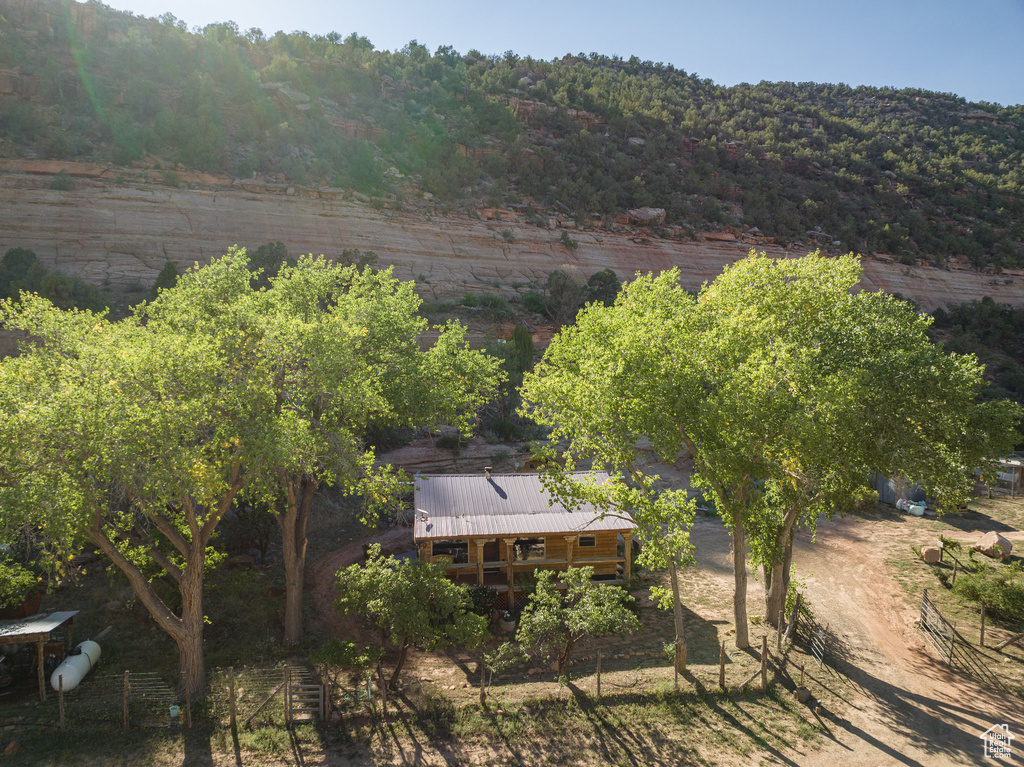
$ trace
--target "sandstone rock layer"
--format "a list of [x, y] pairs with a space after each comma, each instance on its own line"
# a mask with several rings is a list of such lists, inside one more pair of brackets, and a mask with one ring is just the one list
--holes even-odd
[[[52, 191], [39, 176], [0, 170], [0, 251], [19, 246], [32, 249], [47, 268], [78, 275], [89, 282], [124, 289], [149, 289], [167, 259], [182, 271], [196, 262], [205, 263], [237, 244], [253, 248], [270, 241], [282, 240], [291, 254], [312, 253], [335, 257], [345, 248], [375, 251], [381, 265], [394, 265], [397, 277], [416, 280], [427, 298], [456, 297], [472, 291], [515, 293], [540, 282], [554, 269], [574, 268], [584, 278], [607, 267], [626, 280], [636, 273], [679, 267], [684, 287], [696, 288], [715, 277], [726, 265], [746, 255], [750, 247], [739, 242], [642, 239], [633, 234], [576, 230], [577, 249], [566, 248], [552, 231], [517, 221], [485, 221], [466, 217], [380, 210], [355, 202], [228, 189], [184, 189], [154, 184], [128, 186], [93, 177], [80, 177], [73, 191]], [[1024, 279], [904, 265], [865, 258], [863, 288], [903, 293], [927, 309], [991, 296], [997, 301], [1024, 306]], [[773, 256], [800, 255], [804, 252], [766, 245], [763, 249]]]

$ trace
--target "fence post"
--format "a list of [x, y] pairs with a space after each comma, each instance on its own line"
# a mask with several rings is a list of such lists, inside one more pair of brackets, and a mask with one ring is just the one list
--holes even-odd
[[229, 696], [230, 728], [236, 728], [236, 706], [235, 683], [235, 675], [233, 666], [230, 666], [228, 670], [229, 682]]
[[762, 691], [767, 691], [767, 668], [768, 646], [768, 640], [767, 635], [762, 635], [761, 659], [760, 674]]
[[130, 671], [126, 670], [124, 675], [123, 696], [123, 725], [126, 730], [129, 728], [129, 702], [130, 680]]
[[285, 719], [287, 726], [291, 727], [291, 669], [288, 667], [285, 668], [284, 691]]
[[63, 734], [65, 731], [65, 710], [64, 705], [63, 682], [63, 676], [62, 674], [58, 676], [59, 711], [60, 721], [60, 729]]
[[804, 682], [805, 664], [801, 664], [800, 671], [800, 681], [799, 686], [802, 687], [804, 686]]
[[601, 650], [598, 650], [597, 659], [597, 668], [596, 689], [596, 693], [598, 700], [601, 696], [601, 676], [602, 654]]
[[725, 676], [725, 659], [726, 655], [725, 650], [725, 641], [723, 640], [721, 644], [719, 663], [720, 664], [719, 675], [719, 683], [720, 687], [723, 691], [726, 689]]
[[985, 643], [985, 626], [986, 612], [984, 603], [982, 603], [981, 608], [981, 613], [980, 634], [979, 645], [984, 647]]

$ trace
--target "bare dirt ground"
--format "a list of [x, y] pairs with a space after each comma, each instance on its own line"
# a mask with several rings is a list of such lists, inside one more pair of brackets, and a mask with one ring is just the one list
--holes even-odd
[[[1018, 698], [996, 692], [950, 670], [938, 660], [914, 624], [918, 601], [908, 597], [898, 584], [888, 560], [894, 555], [910, 557], [909, 545], [935, 542], [936, 532], [926, 528], [910, 528], [899, 521], [849, 518], [821, 524], [815, 544], [805, 532], [798, 537], [795, 559], [798, 571], [807, 574], [807, 592], [819, 620], [829, 623], [841, 642], [841, 654], [832, 661], [835, 675], [825, 670], [816, 674], [822, 684], [849, 682], [847, 705], [837, 714], [823, 713], [823, 725], [829, 740], [824, 748], [799, 763], [806, 765], [854, 764], [859, 765], [959, 765], [985, 762], [980, 735], [995, 723], [1009, 723], [1012, 731], [1024, 724], [1024, 706]], [[956, 536], [971, 540], [977, 536], [969, 533]], [[1021, 534], [1009, 534], [1020, 546]], [[1015, 751], [1015, 763], [1020, 763], [1020, 749]]]
[[359, 631], [353, 618], [344, 619], [339, 616], [333, 605], [337, 595], [335, 589], [337, 571], [363, 559], [364, 544], [380, 544], [383, 554], [398, 554], [412, 549], [414, 545], [411, 528], [403, 527], [393, 527], [372, 537], [349, 543], [335, 550], [313, 563], [306, 571], [306, 586], [312, 597], [316, 612], [316, 619], [332, 636], [350, 638]]
[[[809, 663], [806, 675], [821, 707], [809, 711], [823, 736], [812, 745], [796, 740], [791, 748], [773, 748], [751, 757], [755, 762], [806, 765], [942, 765], [985, 764], [980, 734], [994, 724], [1009, 723], [1012, 732], [1024, 729], [1024, 703], [1014, 696], [994, 692], [942, 664], [914, 626], [920, 594], [905, 591], [891, 562], [898, 557], [913, 566], [910, 546], [934, 543], [939, 533], [972, 541], [978, 534], [971, 525], [909, 519], [891, 512], [820, 522], [815, 542], [806, 531], [797, 536], [795, 558], [798, 578], [818, 620], [829, 626], [838, 643], [823, 669]], [[717, 671], [717, 642], [730, 638], [733, 583], [729, 534], [715, 517], [699, 517], [691, 535], [697, 551], [697, 564], [684, 574], [683, 592], [688, 611], [688, 635], [695, 675], [710, 677]], [[472, 678], [477, 665], [468, 658], [417, 654], [410, 659], [409, 678], [421, 688], [427, 683], [455, 703], [470, 703], [477, 697]], [[319, 617], [335, 636], [352, 636], [353, 623], [339, 619], [331, 608], [335, 571], [362, 558], [362, 542], [348, 544], [319, 560], [309, 569], [308, 580]], [[670, 638], [671, 617], [653, 607], [643, 609], [645, 636], [631, 638], [621, 645], [639, 652]], [[419, 752], [418, 763], [500, 764], [510, 753], [477, 745], [478, 753], [449, 754]], [[410, 549], [409, 529], [394, 528], [371, 539], [392, 553]], [[522, 696], [552, 694], [552, 674], [513, 680]], [[730, 679], [746, 676], [756, 665], [744, 654], [729, 647]], [[762, 611], [762, 583], [751, 577], [747, 605], [754, 620]], [[999, 529], [1019, 547], [1024, 546], [1024, 533], [1005, 523]], [[754, 624], [751, 641], [759, 642], [764, 630]], [[588, 689], [591, 684], [585, 673], [577, 683]], [[1022, 763], [1016, 742], [1012, 763]]]

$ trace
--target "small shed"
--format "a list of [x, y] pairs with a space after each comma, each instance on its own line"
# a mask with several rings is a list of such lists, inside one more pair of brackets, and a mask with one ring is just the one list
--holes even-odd
[[22, 619], [0, 622], [0, 646], [35, 643], [37, 648], [37, 669], [40, 700], [46, 701], [44, 663], [45, 665], [44, 646], [52, 640], [55, 633], [64, 626], [68, 625], [64, 635], [65, 653], [71, 649], [73, 619], [80, 611], [58, 611], [47, 615], [39, 614]]
[[[459, 582], [492, 586], [510, 607], [515, 606], [516, 575], [542, 569], [564, 570], [569, 567], [593, 566], [595, 580], [612, 583], [624, 583], [631, 577], [630, 551], [635, 525], [628, 511], [607, 513], [587, 503], [568, 507], [554, 500], [543, 486], [539, 474], [486, 474], [480, 475], [420, 475], [416, 481], [414, 535], [420, 558], [428, 561], [449, 560], [448, 576]], [[607, 473], [581, 472], [580, 476], [599, 484], [608, 479]]]

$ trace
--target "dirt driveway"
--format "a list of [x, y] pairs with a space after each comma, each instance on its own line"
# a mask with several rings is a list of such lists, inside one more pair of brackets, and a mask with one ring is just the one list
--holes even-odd
[[[819, 619], [830, 624], [840, 641], [841, 651], [833, 661], [835, 676], [824, 670], [815, 674], [821, 683], [829, 686], [844, 679], [849, 682], [848, 706], [837, 715], [822, 713], [822, 720], [830, 740], [825, 748], [800, 761], [800, 765], [956, 765], [985, 763], [980, 735], [994, 724], [1006, 723], [1019, 734], [1024, 734], [1024, 707], [1019, 699], [998, 694], [945, 667], [913, 623], [918, 614], [916, 600], [908, 597], [895, 578], [890, 562], [894, 556], [908, 558], [911, 544], [935, 543], [935, 532], [907, 528], [900, 521], [850, 518], [821, 524], [816, 543], [806, 533], [797, 537], [795, 559], [798, 572], [806, 574], [807, 593]], [[1021, 763], [1022, 748], [1014, 748], [1015, 763]]]

